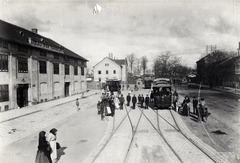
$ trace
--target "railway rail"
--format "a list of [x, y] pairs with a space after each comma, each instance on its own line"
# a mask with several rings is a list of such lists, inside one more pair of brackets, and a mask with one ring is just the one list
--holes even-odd
[[96, 156], [92, 162], [102, 162], [106, 163], [115, 162], [123, 163], [140, 162], [174, 162], [187, 163], [196, 162], [217, 163], [226, 161], [227, 160], [221, 161], [221, 159], [216, 159], [219, 154], [214, 157], [208, 153], [208, 150], [204, 150], [201, 145], [193, 141], [192, 137], [188, 137], [185, 132], [181, 132], [182, 126], [179, 127], [176, 119], [176, 115], [173, 115], [171, 110], [151, 110], [153, 109], [146, 110], [140, 109], [132, 110], [126, 108], [125, 114], [116, 127], [107, 141], [104, 146]]

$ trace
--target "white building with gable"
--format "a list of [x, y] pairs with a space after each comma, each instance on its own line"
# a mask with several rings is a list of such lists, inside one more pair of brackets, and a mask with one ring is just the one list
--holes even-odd
[[94, 77], [94, 81], [102, 83], [106, 83], [106, 80], [109, 79], [116, 79], [121, 80], [122, 85], [123, 84], [127, 82], [127, 78], [128, 68], [127, 59], [117, 59], [113, 58], [112, 54], [109, 54], [109, 57], [106, 57], [104, 58], [94, 66], [93, 65]]

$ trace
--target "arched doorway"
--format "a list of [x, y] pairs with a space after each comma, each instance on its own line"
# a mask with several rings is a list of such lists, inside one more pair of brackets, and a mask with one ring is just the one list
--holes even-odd
[[18, 84], [17, 91], [17, 103], [18, 107], [23, 108], [21, 107], [28, 106], [28, 92], [29, 84]]

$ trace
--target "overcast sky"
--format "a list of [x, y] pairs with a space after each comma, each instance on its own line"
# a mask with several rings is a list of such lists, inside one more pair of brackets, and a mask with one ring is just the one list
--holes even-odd
[[[195, 63], [206, 51], [206, 45], [217, 45], [218, 49], [232, 50], [236, 51], [240, 40], [240, 0], [133, 0], [0, 0], [0, 19], [27, 29], [38, 28], [39, 34], [52, 39], [78, 54], [89, 60], [88, 67], [92, 67], [111, 52], [115, 58], [121, 59], [132, 53], [138, 57], [147, 56], [149, 60], [148, 67], [151, 68], [153, 59], [162, 52], [169, 51], [176, 55], [180, 56], [185, 64], [194, 68]], [[102, 7], [102, 11], [93, 15], [93, 10], [96, 3]]]

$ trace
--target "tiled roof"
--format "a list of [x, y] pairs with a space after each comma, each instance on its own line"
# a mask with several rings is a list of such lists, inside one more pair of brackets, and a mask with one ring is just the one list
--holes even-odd
[[210, 56], [210, 54], [209, 54], [205, 56], [204, 57], [197, 61], [195, 62], [197, 63], [201, 61]]
[[114, 59], [107, 57], [116, 63], [121, 66], [122, 65], [126, 65], [126, 60], [124, 59]]
[[17, 26], [9, 23], [2, 20], [0, 20], [0, 38], [5, 39], [5, 40], [21, 44], [29, 46], [33, 46], [30, 44], [29, 43], [29, 39], [30, 37], [32, 41], [37, 42], [42, 42], [43, 38], [44, 40], [44, 44], [49, 46], [62, 49], [65, 55], [72, 57], [81, 59], [82, 60], [86, 61], [88, 60], [84, 58], [75, 53], [59, 44], [56, 42], [50, 39], [33, 32]]
[[123, 65], [125, 65], [126, 64], [124, 59], [119, 59], [121, 60], [115, 59], [113, 59], [109, 57], [106, 57], [104, 58], [99, 62], [95, 65], [93, 67], [97, 66], [99, 64], [105, 59], [109, 59], [115, 63], [120, 66]]
[[228, 65], [226, 66], [231, 65], [232, 65], [236, 63], [236, 62], [240, 62], [240, 56], [234, 56], [236, 57], [232, 57], [225, 60], [217, 65], [218, 66], [223, 66]]
[[114, 60], [117, 64], [121, 65], [125, 65], [126, 64], [124, 59], [122, 60]]

